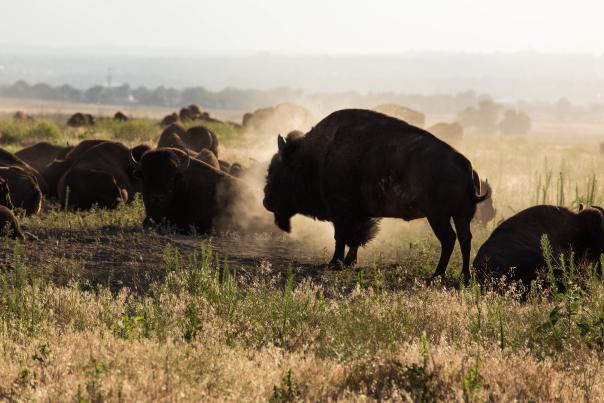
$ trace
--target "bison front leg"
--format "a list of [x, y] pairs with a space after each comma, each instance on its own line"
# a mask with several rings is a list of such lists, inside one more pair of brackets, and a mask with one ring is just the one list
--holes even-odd
[[429, 223], [434, 233], [440, 242], [441, 244], [441, 252], [439, 261], [435, 272], [432, 277], [433, 281], [437, 277], [444, 276], [451, 255], [455, 244], [456, 236], [450, 222], [450, 217], [441, 216], [443, 217], [428, 217]]
[[336, 237], [335, 249], [334, 254], [328, 266], [329, 269], [335, 269], [339, 268], [343, 265], [343, 261], [345, 248], [345, 242], [342, 240], [338, 240]]

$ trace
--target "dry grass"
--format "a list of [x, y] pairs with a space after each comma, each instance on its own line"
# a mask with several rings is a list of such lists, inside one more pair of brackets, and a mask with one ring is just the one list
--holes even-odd
[[[297, 218], [292, 239], [269, 234], [215, 234], [213, 239], [144, 230], [140, 225], [144, 211], [139, 200], [114, 212], [65, 213], [50, 209], [40, 216], [23, 219], [23, 227], [38, 237], [21, 244], [1, 239], [0, 288], [0, 400], [17, 401], [287, 401], [372, 400], [437, 401], [597, 401], [604, 399], [604, 369], [601, 364], [604, 344], [604, 284], [591, 268], [579, 267], [566, 278], [568, 289], [564, 294], [551, 290], [535, 291], [523, 302], [517, 289], [501, 293], [458, 287], [460, 259], [457, 249], [443, 284], [431, 287], [424, 285], [438, 258], [439, 246], [425, 224], [385, 221], [380, 237], [361, 253], [360, 266], [338, 272], [323, 269], [330, 250], [332, 233], [328, 225]], [[603, 201], [601, 161], [594, 138], [536, 138], [469, 138], [460, 146], [483, 177], [491, 179], [499, 220], [539, 201], [571, 205], [584, 200]], [[122, 130], [132, 143], [147, 139], [145, 132], [109, 127], [91, 136], [113, 136]], [[474, 251], [487, 236], [493, 228], [475, 229]], [[250, 148], [227, 149], [224, 156], [249, 156]]]

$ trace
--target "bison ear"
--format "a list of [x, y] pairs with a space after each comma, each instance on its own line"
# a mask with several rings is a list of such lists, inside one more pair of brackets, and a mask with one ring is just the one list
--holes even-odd
[[280, 135], [278, 135], [278, 150], [280, 155], [283, 155], [284, 151], [285, 151], [286, 143], [285, 139]]
[[579, 206], [579, 212], [583, 211], [584, 207], [583, 203], [580, 203]]

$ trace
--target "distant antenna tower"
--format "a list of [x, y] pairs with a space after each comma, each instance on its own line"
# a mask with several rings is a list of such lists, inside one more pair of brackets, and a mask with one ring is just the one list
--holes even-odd
[[110, 67], [108, 68], [107, 79], [107, 87], [110, 88], [112, 87], [112, 68]]

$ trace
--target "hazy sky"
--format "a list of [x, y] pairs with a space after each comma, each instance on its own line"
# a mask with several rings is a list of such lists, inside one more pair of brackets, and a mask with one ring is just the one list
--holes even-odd
[[92, 53], [103, 50], [162, 49], [177, 51], [185, 49], [201, 53], [237, 54], [264, 51], [279, 53], [394, 53], [412, 50], [467, 51], [507, 51], [530, 50], [554, 52], [577, 52], [604, 53], [604, 0], [598, 0], [416, 0], [306, 0], [298, 1], [276, 0], [169, 0], [19, 0], [3, 1], [0, 24], [0, 44], [44, 48], [85, 48]]

